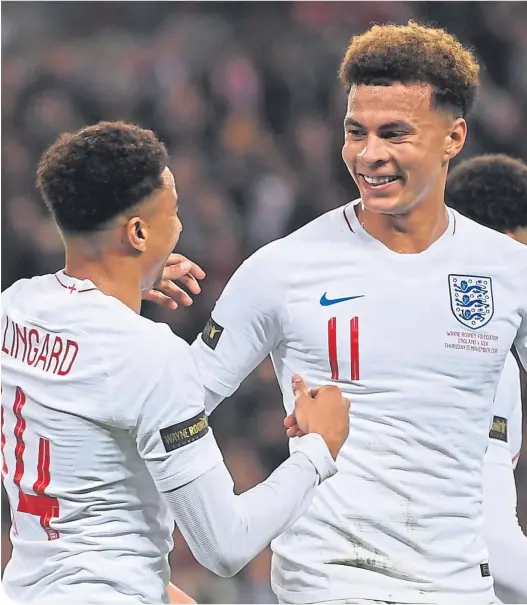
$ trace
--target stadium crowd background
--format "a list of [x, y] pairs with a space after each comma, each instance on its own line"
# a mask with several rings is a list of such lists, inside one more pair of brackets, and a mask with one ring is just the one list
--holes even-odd
[[[167, 143], [178, 188], [184, 232], [178, 249], [207, 270], [203, 291], [191, 308], [170, 312], [144, 304], [145, 315], [168, 324], [189, 342], [202, 330], [216, 298], [234, 269], [255, 249], [354, 197], [357, 193], [340, 157], [345, 99], [335, 72], [350, 37], [375, 22], [405, 23], [410, 18], [444, 27], [472, 46], [483, 64], [482, 87], [474, 113], [469, 121], [470, 135], [461, 159], [485, 152], [503, 152], [527, 159], [527, 4], [512, 2], [302, 2], [288, 3], [120, 2], [3, 2], [2, 10], [2, 290], [18, 279], [57, 270], [63, 266], [62, 243], [35, 190], [34, 169], [43, 150], [61, 132], [101, 120], [125, 119], [153, 129]], [[211, 420], [240, 492], [262, 480], [287, 454], [280, 395], [270, 362], [265, 361]], [[173, 580], [200, 602], [275, 603], [269, 587], [270, 554], [268, 549], [234, 579], [219, 579], [200, 567], [194, 560], [178, 534], [173, 555]], [[520, 519], [527, 530], [527, 446], [516, 471], [520, 495]], [[9, 513], [2, 493], [2, 570], [9, 556]]]

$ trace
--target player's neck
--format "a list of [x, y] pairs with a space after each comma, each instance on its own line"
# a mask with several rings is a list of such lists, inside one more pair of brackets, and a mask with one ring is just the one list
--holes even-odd
[[403, 215], [394, 215], [375, 213], [362, 208], [361, 204], [355, 206], [357, 216], [363, 228], [373, 237], [381, 242], [392, 251], [403, 254], [415, 254], [425, 251], [437, 240], [441, 237], [448, 227], [449, 222], [447, 209], [443, 201], [439, 203], [430, 204], [425, 202], [417, 205], [409, 212]]
[[141, 275], [130, 266], [130, 261], [124, 257], [105, 258], [104, 261], [87, 257], [81, 250], [66, 246], [66, 257], [65, 274], [71, 277], [83, 280], [89, 280], [103, 293], [119, 300], [138, 314], [141, 308]]

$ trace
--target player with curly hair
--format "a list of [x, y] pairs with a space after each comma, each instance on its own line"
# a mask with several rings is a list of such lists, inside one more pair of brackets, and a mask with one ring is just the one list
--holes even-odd
[[491, 603], [495, 598], [487, 550], [482, 537], [481, 471], [491, 423], [493, 396], [509, 350], [514, 341], [522, 362], [527, 366], [527, 249], [512, 239], [478, 225], [445, 205], [444, 191], [449, 163], [462, 150], [467, 134], [466, 118], [475, 100], [479, 67], [472, 53], [447, 32], [411, 23], [403, 26], [379, 25], [352, 39], [340, 66], [340, 78], [348, 94], [342, 157], [361, 194], [359, 199], [325, 214], [290, 235], [261, 248], [238, 269], [219, 298], [205, 331], [192, 345], [202, 373], [209, 412], [233, 392], [269, 353], [282, 390], [291, 452], [295, 450], [300, 431], [287, 387], [292, 373], [302, 371], [316, 387], [329, 379], [341, 387], [351, 402], [350, 435], [338, 458], [339, 474], [321, 487], [308, 511], [273, 543], [272, 586], [281, 603]]
[[142, 294], [155, 284], [183, 229], [178, 214], [178, 198], [165, 147], [150, 130], [119, 122], [102, 122], [62, 136], [43, 154], [37, 173], [37, 186], [61, 230], [66, 252], [65, 270], [17, 282], [2, 294], [2, 473], [11, 508], [13, 553], [3, 575], [3, 589], [10, 598], [23, 603], [168, 603], [171, 595], [178, 600], [184, 595], [168, 585], [174, 519], [199, 562], [220, 575], [232, 576], [302, 514], [311, 501], [319, 483], [336, 473], [334, 460], [348, 433], [348, 403], [332, 385], [311, 396], [300, 377], [292, 379], [299, 421], [308, 433], [298, 448], [265, 482], [238, 496], [207, 421], [203, 387], [188, 344], [173, 334], [166, 324], [155, 323], [139, 315]]
[[[527, 603], [527, 576], [524, 571], [527, 567], [527, 538], [523, 533], [517, 518], [517, 497], [514, 472], [520, 453], [522, 441], [522, 407], [519, 369], [511, 352], [507, 358], [494, 399], [493, 420], [488, 448], [485, 455], [483, 477], [484, 538], [489, 549], [490, 563], [495, 583], [496, 596], [504, 603]], [[487, 154], [464, 161], [451, 171], [448, 177], [445, 193], [447, 204], [469, 218], [489, 228], [506, 234], [527, 246], [527, 165], [520, 160], [501, 154]]]

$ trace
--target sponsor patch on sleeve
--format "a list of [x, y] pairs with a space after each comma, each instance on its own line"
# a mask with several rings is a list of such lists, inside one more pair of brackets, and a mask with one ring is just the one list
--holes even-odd
[[193, 442], [206, 435], [209, 429], [208, 418], [204, 410], [194, 417], [182, 422], [160, 430], [160, 434], [166, 452], [170, 452]]
[[491, 429], [488, 437], [499, 440], [506, 442], [508, 441], [507, 420], [508, 419], [494, 415]]
[[210, 317], [202, 333], [201, 337], [203, 341], [210, 349], [215, 350], [215, 349], [224, 330], [224, 328], [216, 322]]

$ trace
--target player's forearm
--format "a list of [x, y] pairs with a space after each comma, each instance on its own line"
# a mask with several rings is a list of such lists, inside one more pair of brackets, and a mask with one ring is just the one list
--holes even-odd
[[194, 481], [166, 495], [178, 526], [197, 560], [203, 565], [219, 575], [227, 577], [234, 575], [281, 533], [297, 520], [310, 504], [320, 481], [334, 474], [336, 467], [327, 447], [318, 435], [308, 435], [302, 438], [304, 444], [264, 482], [240, 495], [234, 495], [232, 478], [224, 464], [220, 464]]

